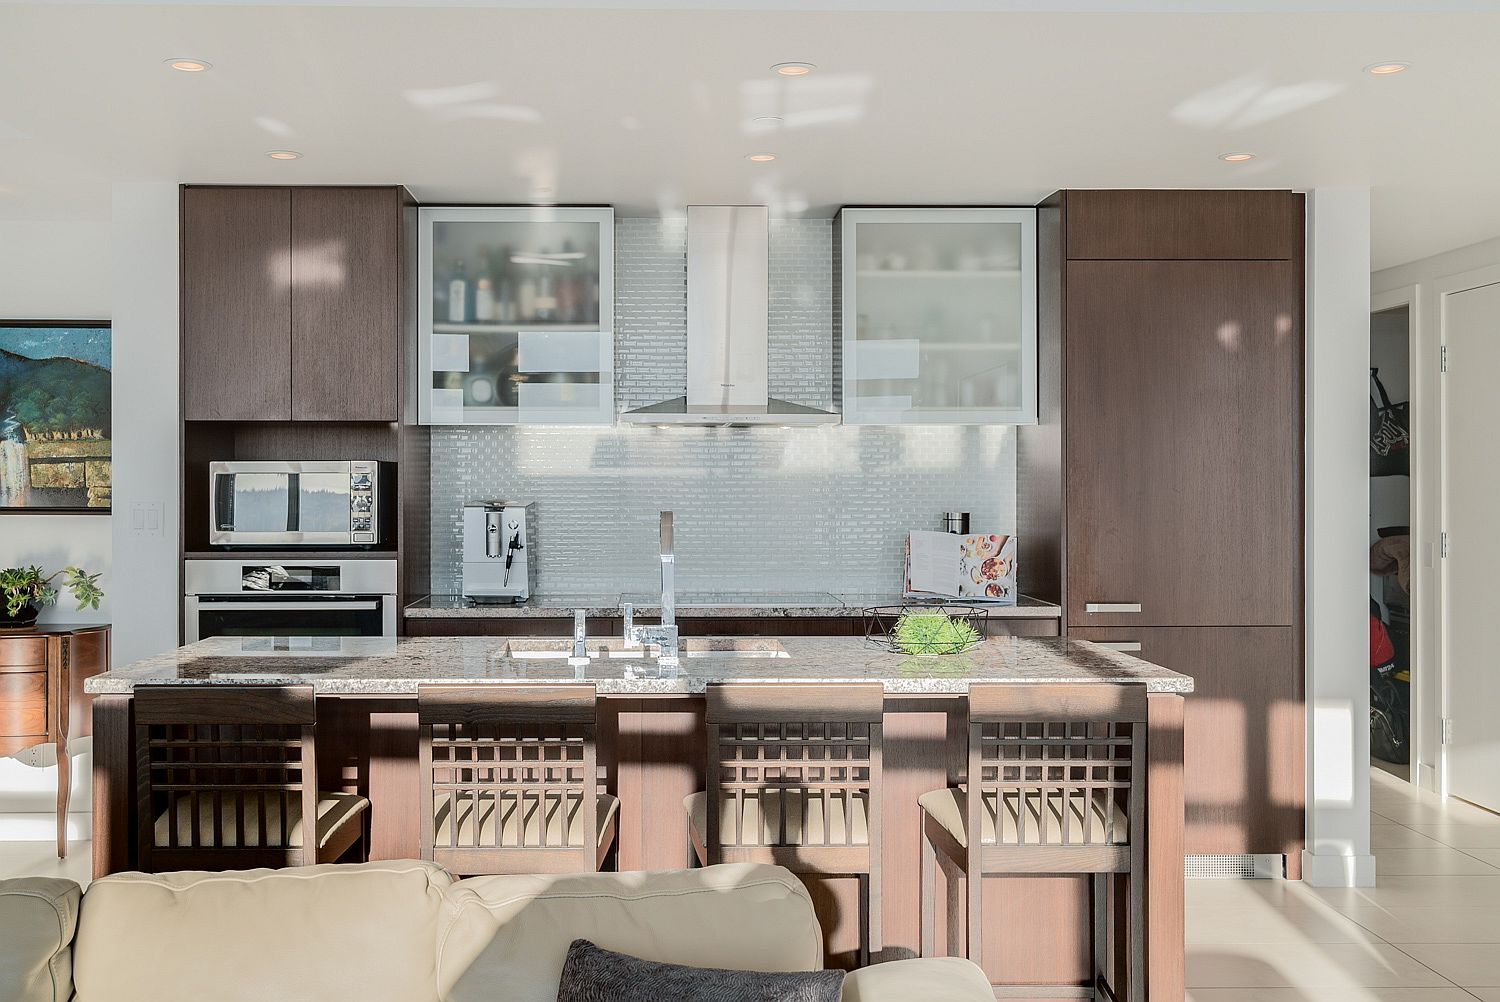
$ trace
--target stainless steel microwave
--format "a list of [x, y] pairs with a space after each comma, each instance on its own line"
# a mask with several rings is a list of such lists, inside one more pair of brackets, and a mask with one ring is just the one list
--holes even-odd
[[289, 462], [234, 461], [210, 463], [210, 544], [218, 546], [367, 547], [383, 543], [385, 516], [383, 496], [388, 496], [389, 484], [382, 481], [382, 464], [374, 461], [311, 461]]

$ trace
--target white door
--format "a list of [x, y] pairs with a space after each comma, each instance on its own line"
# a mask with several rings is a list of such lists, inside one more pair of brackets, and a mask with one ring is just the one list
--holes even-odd
[[1500, 458], [1496, 448], [1497, 387], [1500, 383], [1500, 283], [1447, 295], [1445, 300], [1443, 329], [1449, 364], [1443, 379], [1443, 416], [1444, 524], [1449, 550], [1444, 565], [1444, 650], [1447, 716], [1451, 719], [1451, 739], [1445, 750], [1447, 793], [1500, 812], [1500, 649], [1495, 642], [1496, 591], [1500, 584]]

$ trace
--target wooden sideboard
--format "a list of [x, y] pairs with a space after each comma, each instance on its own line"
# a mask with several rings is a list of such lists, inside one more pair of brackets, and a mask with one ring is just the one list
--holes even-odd
[[110, 662], [110, 628], [106, 625], [61, 624], [0, 632], [0, 755], [9, 755], [35, 745], [54, 744], [57, 752], [58, 784], [56, 805], [58, 857], [66, 856], [66, 826], [70, 784], [69, 738], [91, 734], [90, 699], [83, 691], [84, 679], [108, 670]]

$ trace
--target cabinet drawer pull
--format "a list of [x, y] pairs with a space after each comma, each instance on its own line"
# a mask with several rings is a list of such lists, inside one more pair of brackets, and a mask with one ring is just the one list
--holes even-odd
[[1113, 642], [1099, 641], [1098, 646], [1118, 652], [1129, 653], [1134, 653], [1141, 652], [1143, 648], [1141, 642]]
[[1142, 613], [1142, 605], [1138, 603], [1104, 603], [1085, 603], [1084, 608], [1085, 613]]

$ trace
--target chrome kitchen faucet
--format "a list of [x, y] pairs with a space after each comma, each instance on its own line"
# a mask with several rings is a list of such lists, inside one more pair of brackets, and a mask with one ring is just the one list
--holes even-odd
[[624, 642], [627, 647], [636, 647], [645, 644], [653, 644], [659, 647], [658, 663], [665, 666], [679, 665], [679, 640], [675, 617], [673, 512], [663, 510], [660, 514], [661, 607], [660, 624], [655, 626], [636, 626], [633, 621], [633, 605], [625, 602], [622, 607], [624, 621]]

